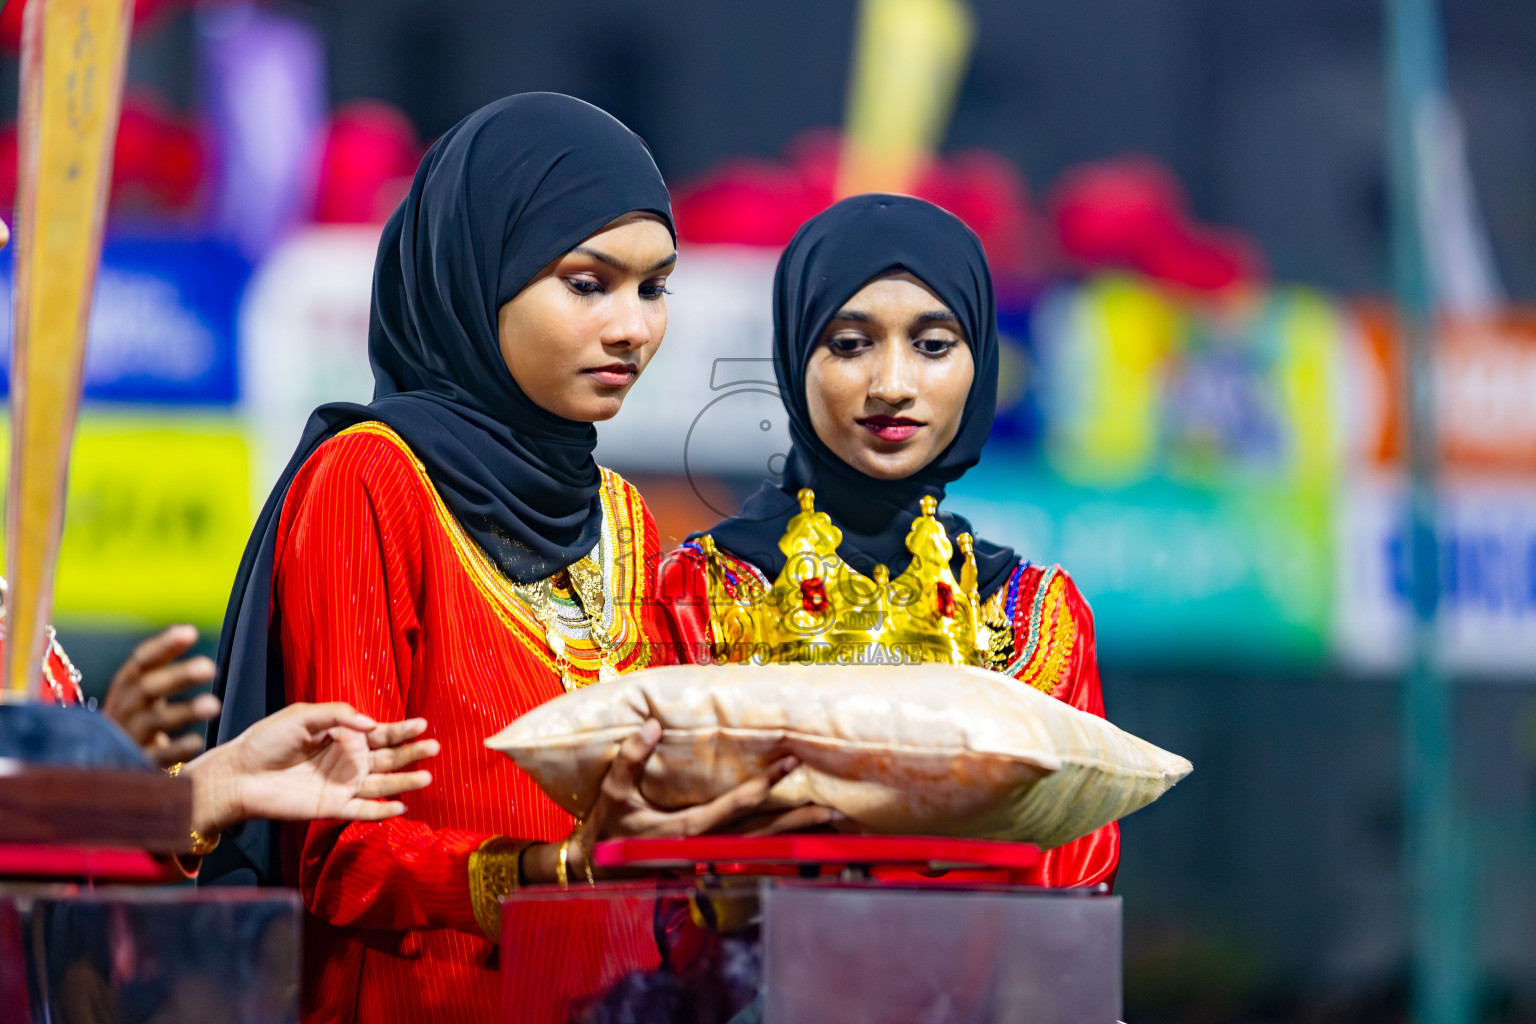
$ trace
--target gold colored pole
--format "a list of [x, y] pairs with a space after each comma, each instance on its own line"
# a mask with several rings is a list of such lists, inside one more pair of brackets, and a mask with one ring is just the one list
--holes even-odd
[[915, 186], [947, 128], [973, 43], [974, 23], [965, 0], [862, 0], [849, 92], [845, 147], [839, 170], [838, 195], [844, 197], [865, 192], [907, 192]]
[[134, 0], [33, 0], [26, 9], [23, 32], [15, 300], [11, 377], [12, 446], [6, 508], [7, 626], [3, 697], [9, 701], [34, 697], [44, 652], [63, 517], [70, 448], [80, 396], [87, 327], [98, 266]]

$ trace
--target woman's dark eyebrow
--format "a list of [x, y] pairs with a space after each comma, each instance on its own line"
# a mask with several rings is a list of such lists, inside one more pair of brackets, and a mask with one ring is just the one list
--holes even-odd
[[959, 326], [958, 318], [949, 310], [936, 310], [918, 314], [914, 319], [914, 324], [923, 324], [940, 323]]
[[[572, 248], [570, 252], [586, 255], [625, 273], [637, 273], [634, 269], [622, 260], [596, 249], [580, 245]], [[679, 254], [674, 250], [671, 254], [641, 273], [648, 274], [654, 273], [676, 262]]]
[[[914, 324], [923, 325], [939, 323], [959, 327], [958, 318], [949, 310], [935, 310], [918, 314], [914, 319]], [[829, 322], [875, 323], [875, 317], [868, 313], [851, 309], [844, 309], [835, 313]]]

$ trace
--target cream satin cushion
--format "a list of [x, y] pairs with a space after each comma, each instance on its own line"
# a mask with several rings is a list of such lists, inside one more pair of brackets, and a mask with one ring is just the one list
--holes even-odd
[[534, 709], [485, 742], [509, 756], [562, 807], [578, 816], [588, 809], [620, 744], [651, 717], [664, 726], [660, 743], [647, 763], [641, 791], [658, 806], [681, 809], [717, 797], [789, 753], [802, 763], [772, 791], [777, 807], [816, 803], [837, 809], [870, 831], [1011, 840], [1049, 848], [1068, 842], [1153, 801], [1192, 769], [1189, 762], [999, 673], [977, 668], [944, 666], [671, 666], [645, 670], [567, 694]]

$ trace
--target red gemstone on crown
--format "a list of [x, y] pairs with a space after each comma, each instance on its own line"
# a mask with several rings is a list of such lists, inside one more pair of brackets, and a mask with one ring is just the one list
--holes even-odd
[[800, 588], [802, 608], [809, 612], [818, 613], [826, 611], [829, 605], [825, 587], [823, 580], [818, 577], [812, 577], [801, 581]]
[[936, 593], [938, 609], [941, 615], [947, 618], [955, 617], [955, 603], [952, 588], [946, 583], [941, 581], [936, 583]]

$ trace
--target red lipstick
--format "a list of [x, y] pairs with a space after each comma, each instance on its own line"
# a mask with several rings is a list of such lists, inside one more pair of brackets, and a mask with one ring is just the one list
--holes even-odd
[[594, 377], [599, 383], [611, 387], [624, 387], [630, 384], [638, 377], [639, 369], [636, 365], [616, 362], [601, 367], [589, 369], [584, 372]]
[[890, 442], [904, 442], [916, 434], [925, 424], [908, 418], [879, 415], [858, 420], [859, 424], [882, 440]]

